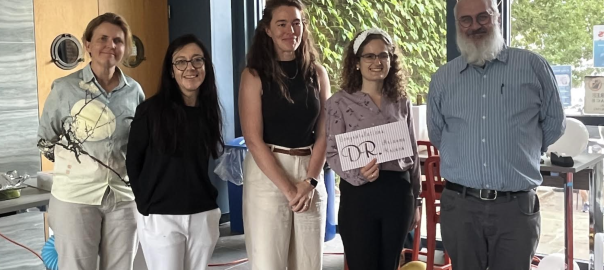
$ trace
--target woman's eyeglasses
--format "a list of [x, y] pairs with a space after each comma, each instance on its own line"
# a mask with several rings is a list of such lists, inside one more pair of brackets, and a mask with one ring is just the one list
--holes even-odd
[[379, 61], [385, 62], [389, 60], [391, 54], [384, 52], [377, 55], [372, 53], [364, 54], [360, 56], [365, 62], [369, 62], [367, 63], [373, 62], [378, 58], [381, 60]]
[[178, 60], [174, 62], [173, 63], [173, 64], [177, 69], [181, 71], [185, 71], [187, 69], [189, 62], [195, 69], [199, 69], [203, 67], [204, 65], [205, 58], [201, 57], [195, 57], [190, 60]]

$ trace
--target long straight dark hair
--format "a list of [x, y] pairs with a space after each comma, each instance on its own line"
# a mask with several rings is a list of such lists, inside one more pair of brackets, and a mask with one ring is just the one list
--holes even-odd
[[318, 89], [318, 81], [313, 77], [316, 77], [316, 66], [317, 53], [312, 36], [308, 30], [308, 22], [304, 4], [299, 0], [271, 0], [266, 2], [266, 6], [261, 19], [258, 23], [247, 57], [247, 66], [252, 74], [259, 76], [264, 79], [276, 82], [283, 97], [287, 99], [290, 103], [293, 103], [285, 83], [286, 79], [286, 75], [278, 63], [276, 55], [275, 48], [272, 38], [267, 35], [266, 29], [270, 28], [270, 24], [273, 18], [273, 12], [278, 8], [282, 6], [289, 6], [294, 7], [301, 11], [302, 17], [303, 30], [299, 47], [295, 51], [296, 60], [299, 67], [306, 82], [311, 82], [317, 93]]
[[222, 119], [221, 106], [218, 97], [215, 74], [210, 53], [196, 36], [189, 34], [179, 37], [171, 42], [164, 57], [161, 79], [160, 88], [150, 111], [150, 121], [152, 125], [152, 141], [163, 153], [172, 154], [187, 147], [178, 143], [183, 143], [182, 136], [188, 127], [185, 123], [186, 118], [182, 93], [173, 75], [173, 54], [188, 44], [196, 44], [204, 53], [205, 77], [200, 87], [197, 99], [198, 109], [202, 110], [202, 116], [199, 120], [201, 124], [201, 131], [204, 135], [202, 147], [216, 159], [224, 147], [224, 143], [222, 135]]

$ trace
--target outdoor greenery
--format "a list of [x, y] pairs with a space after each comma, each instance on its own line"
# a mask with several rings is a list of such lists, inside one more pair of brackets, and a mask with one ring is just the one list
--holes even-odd
[[[309, 22], [323, 62], [331, 78], [332, 91], [337, 91], [345, 49], [356, 33], [373, 26], [382, 28], [392, 35], [401, 51], [404, 66], [411, 74], [408, 88], [411, 98], [427, 92], [431, 74], [446, 61], [446, 0], [303, 0], [308, 7]], [[573, 65], [573, 85], [578, 86], [582, 84], [584, 76], [604, 71], [590, 66], [589, 60], [593, 59], [592, 29], [594, 25], [604, 24], [604, 17], [602, 11], [602, 0], [567, 0], [563, 1], [541, 0], [512, 0], [511, 28], [512, 34], [511, 46], [531, 50], [543, 56], [553, 65]]]
[[552, 65], [573, 65], [573, 85], [577, 87], [582, 85], [583, 77], [599, 71], [585, 63], [593, 58], [593, 25], [604, 25], [604, 2], [600, 0], [514, 0], [512, 4], [511, 24], [512, 46], [528, 49], [542, 55]]
[[[398, 46], [404, 66], [411, 76], [409, 82], [408, 91], [414, 102], [417, 94], [427, 94], [430, 77], [446, 60], [446, 0], [302, 0], [307, 6], [310, 27], [321, 56], [321, 62], [325, 65], [331, 80], [332, 92], [339, 90], [340, 77], [345, 49], [357, 33], [373, 26], [379, 27], [391, 34]], [[512, 37], [511, 46], [528, 49], [545, 57], [551, 65], [573, 65], [573, 84], [576, 88], [581, 86], [585, 75], [602, 74], [604, 70], [593, 68], [593, 46], [592, 37], [593, 25], [604, 25], [603, 0], [512, 0], [511, 29]]]
[[321, 61], [325, 66], [331, 79], [332, 92], [339, 90], [339, 82], [345, 49], [354, 36], [359, 32], [374, 26], [380, 27], [389, 33], [397, 44], [402, 56], [403, 65], [410, 74], [408, 92], [413, 101], [417, 94], [427, 94], [430, 77], [438, 68], [446, 62], [446, 1], [442, 0], [302, 0], [307, 6], [310, 26], [321, 56]]

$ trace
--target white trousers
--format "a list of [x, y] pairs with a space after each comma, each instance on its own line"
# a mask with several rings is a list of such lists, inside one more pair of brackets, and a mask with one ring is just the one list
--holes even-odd
[[[313, 200], [308, 210], [302, 213], [294, 213], [289, 206], [288, 200], [273, 183], [258, 167], [251, 154], [247, 154], [244, 163], [243, 213], [246, 247], [252, 270], [321, 270], [323, 259], [323, 246], [326, 222], [327, 194], [323, 179], [323, 174], [319, 177]], [[295, 184], [302, 181], [306, 176], [311, 156], [294, 156], [278, 153], [273, 153], [277, 161]]]
[[216, 209], [191, 215], [161, 215], [151, 214], [148, 216], [137, 214], [138, 234], [143, 250], [147, 266], [149, 270], [201, 270], [208, 269], [208, 263], [211, 257], [219, 237], [219, 222], [221, 214], [220, 209]]

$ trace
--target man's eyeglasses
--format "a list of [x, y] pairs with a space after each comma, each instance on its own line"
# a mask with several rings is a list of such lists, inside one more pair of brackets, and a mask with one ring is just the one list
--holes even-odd
[[384, 62], [390, 59], [390, 54], [385, 52], [384, 52], [377, 55], [372, 53], [366, 54], [361, 55], [361, 57], [364, 61], [369, 63], [372, 62], [374, 62], [378, 57], [380, 60], [380, 61]]
[[[484, 12], [479, 14], [476, 16], [476, 23], [477, 23], [481, 26], [487, 25], [487, 24], [491, 22], [491, 18], [492, 16], [493, 15], [488, 12]], [[458, 19], [459, 25], [465, 28], [469, 27], [473, 24], [474, 20], [475, 19], [471, 16], [463, 16]]]
[[173, 64], [177, 69], [181, 71], [185, 71], [187, 68], [189, 62], [195, 69], [199, 69], [203, 67], [204, 65], [205, 58], [201, 57], [195, 57], [190, 60], [178, 60], [174, 62], [173, 63]]

